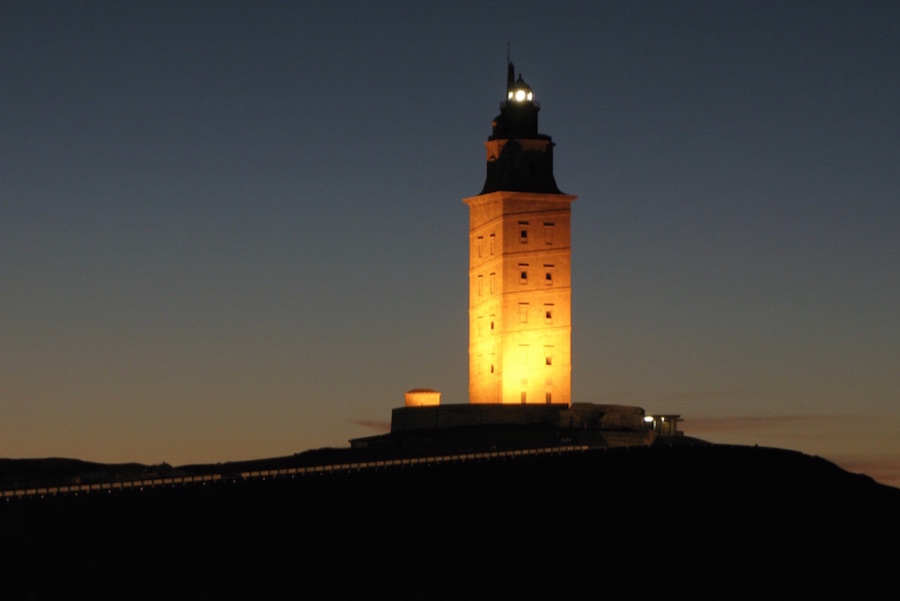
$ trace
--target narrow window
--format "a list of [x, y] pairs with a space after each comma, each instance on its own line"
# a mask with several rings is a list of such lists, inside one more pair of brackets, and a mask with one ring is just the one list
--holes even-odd
[[520, 242], [524, 244], [528, 242], [528, 222], [523, 221], [519, 222], [520, 236]]
[[553, 271], [554, 265], [544, 265], [545, 273], [545, 282], [547, 286], [552, 285], [553, 281]]
[[545, 395], [545, 401], [547, 404], [551, 404], [552, 402], [552, 396], [551, 392], [546, 392]]
[[519, 303], [519, 323], [527, 323], [528, 319], [528, 303]]
[[478, 296], [482, 296], [483, 292], [483, 276], [478, 274], [477, 279], [477, 292]]
[[495, 273], [491, 273], [490, 276], [490, 293], [493, 294], [495, 293]]
[[494, 234], [490, 234], [489, 241], [489, 249], [490, 255], [494, 255], [495, 253], [495, 236]]
[[545, 323], [553, 323], [553, 311], [554, 307], [551, 303], [544, 306], [545, 316]]
[[480, 338], [483, 334], [483, 317], [478, 315], [477, 320], [477, 334]]
[[526, 391], [522, 391], [520, 394], [520, 399], [522, 404], [526, 404], [527, 400], [527, 395]]
[[483, 247], [483, 236], [479, 236], [477, 239], [477, 257], [482, 257]]
[[490, 328], [491, 334], [493, 334], [495, 329], [495, 316], [491, 314], [490, 319]]
[[553, 243], [553, 237], [554, 223], [544, 223], [544, 236], [545, 244], [550, 245]]
[[519, 264], [520, 274], [520, 283], [524, 285], [528, 283], [528, 264]]

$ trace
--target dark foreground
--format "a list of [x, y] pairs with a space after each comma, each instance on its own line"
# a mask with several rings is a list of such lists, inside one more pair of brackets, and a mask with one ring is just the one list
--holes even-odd
[[680, 445], [364, 471], [360, 472], [37, 499], [4, 501], [0, 507], [0, 599], [58, 598], [99, 599], [192, 599], [451, 598], [600, 598], [617, 591], [639, 598], [688, 592], [740, 598], [742, 593], [771, 591], [765, 598], [779, 598], [791, 591], [881, 593], [895, 590], [900, 564], [900, 490], [845, 471], [824, 460], [785, 450], [709, 445]]

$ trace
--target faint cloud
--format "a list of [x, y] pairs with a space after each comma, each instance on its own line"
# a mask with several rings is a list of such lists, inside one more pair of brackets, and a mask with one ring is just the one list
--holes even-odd
[[698, 417], [683, 421], [689, 425], [692, 431], [701, 431], [707, 433], [724, 433], [769, 431], [777, 429], [790, 428], [796, 430], [803, 428], [831, 426], [848, 426], [859, 421], [862, 417], [828, 414], [804, 414], [798, 415], [750, 416], [706, 417]]
[[391, 428], [390, 422], [371, 420], [350, 420], [350, 423], [372, 430], [385, 433], [390, 432]]

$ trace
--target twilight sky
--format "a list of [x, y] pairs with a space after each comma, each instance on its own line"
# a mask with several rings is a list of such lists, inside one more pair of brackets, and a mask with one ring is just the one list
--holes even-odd
[[505, 91], [507, 51], [541, 103], [540, 130], [555, 140], [555, 177], [562, 191], [573, 195], [573, 401], [640, 405], [649, 413], [680, 413], [684, 433], [715, 442], [772, 446], [803, 451], [900, 487], [900, 7], [896, 1], [836, 2], [368, 2], [88, 2], [4, 1], [0, 10], [0, 457], [71, 457], [93, 461], [185, 464], [281, 456], [384, 432], [406, 389], [428, 387], [442, 391], [444, 403], [467, 403], [467, 208], [461, 199], [478, 194], [485, 178], [485, 142]]

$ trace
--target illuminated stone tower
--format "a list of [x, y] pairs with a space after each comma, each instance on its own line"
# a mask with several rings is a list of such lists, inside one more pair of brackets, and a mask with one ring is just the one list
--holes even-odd
[[577, 197], [561, 193], [554, 180], [551, 137], [538, 133], [539, 103], [534, 100], [532, 89], [520, 77], [515, 79], [514, 66], [509, 62], [506, 100], [500, 104], [500, 113], [493, 121], [492, 134], [487, 141], [487, 176], [480, 195], [463, 200], [470, 207], [469, 332], [469, 403], [571, 403], [571, 287], [570, 204]]

